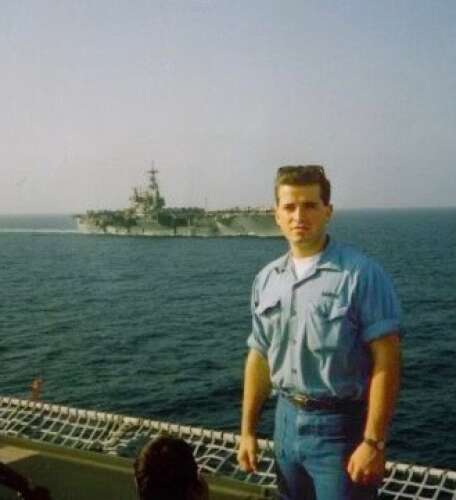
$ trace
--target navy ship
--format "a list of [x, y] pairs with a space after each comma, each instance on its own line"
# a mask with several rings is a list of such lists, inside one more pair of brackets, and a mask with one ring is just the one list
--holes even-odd
[[207, 210], [196, 207], [166, 208], [165, 198], [161, 195], [157, 179], [158, 170], [152, 167], [148, 172], [149, 182], [147, 188], [134, 188], [130, 201], [130, 207], [120, 210], [87, 211], [84, 215], [76, 215], [79, 231], [89, 234], [103, 234], [126, 235], [203, 237], [253, 236], [258, 237], [269, 237], [280, 236], [279, 230], [274, 219], [274, 212], [272, 208], [235, 208], [224, 210]]

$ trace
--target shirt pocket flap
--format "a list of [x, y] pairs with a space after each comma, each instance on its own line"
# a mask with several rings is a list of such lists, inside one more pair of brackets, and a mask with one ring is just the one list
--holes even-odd
[[327, 316], [329, 321], [335, 320], [339, 318], [345, 317], [349, 308], [347, 305], [341, 305], [335, 304], [329, 311]]
[[266, 297], [261, 300], [256, 309], [257, 313], [264, 316], [269, 316], [275, 313], [280, 311], [281, 305], [281, 301], [280, 297]]
[[333, 302], [325, 302], [317, 305], [313, 308], [318, 316], [327, 321], [333, 321], [342, 318], [347, 315], [348, 310], [349, 306], [338, 301]]

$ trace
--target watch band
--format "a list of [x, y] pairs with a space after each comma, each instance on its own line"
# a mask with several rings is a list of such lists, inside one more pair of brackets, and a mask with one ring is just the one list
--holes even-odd
[[370, 438], [366, 438], [366, 436], [363, 441], [370, 446], [374, 448], [379, 451], [383, 451], [385, 448], [385, 441], [383, 440], [375, 440]]

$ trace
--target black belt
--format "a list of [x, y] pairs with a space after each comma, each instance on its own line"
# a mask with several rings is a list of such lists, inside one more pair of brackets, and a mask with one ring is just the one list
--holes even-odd
[[289, 395], [287, 394], [282, 394], [286, 399], [296, 406], [309, 411], [320, 410], [333, 411], [343, 413], [349, 413], [355, 411], [360, 411], [366, 407], [366, 402], [362, 400], [342, 399], [334, 398], [314, 399], [302, 394]]

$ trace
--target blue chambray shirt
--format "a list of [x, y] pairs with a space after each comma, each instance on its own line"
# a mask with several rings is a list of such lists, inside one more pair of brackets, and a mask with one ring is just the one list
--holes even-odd
[[368, 342], [399, 330], [400, 305], [390, 279], [379, 264], [350, 246], [341, 244], [331, 239], [317, 262], [302, 279], [296, 279], [292, 257], [287, 254], [267, 265], [255, 278], [252, 289], [252, 331], [248, 339], [248, 346], [263, 355], [268, 361], [273, 388], [281, 392], [292, 394], [299, 393], [315, 398], [329, 397], [362, 399], [366, 396], [368, 380], [371, 370], [371, 361]]

